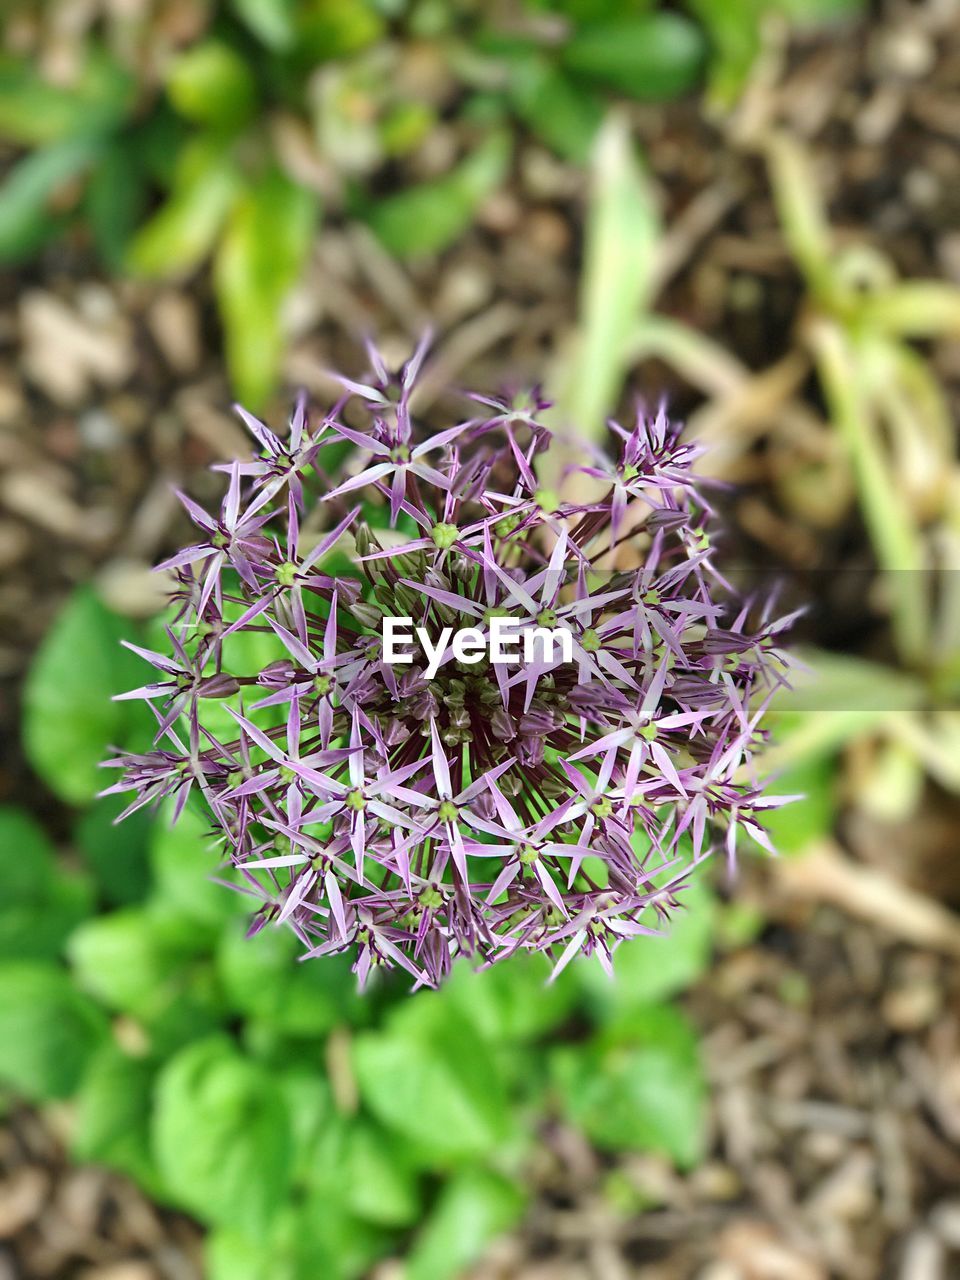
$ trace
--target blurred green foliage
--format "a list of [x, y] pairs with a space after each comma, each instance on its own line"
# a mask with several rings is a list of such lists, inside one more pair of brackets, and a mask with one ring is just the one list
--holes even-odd
[[[610, 100], [664, 100], [706, 85], [717, 104], [732, 102], [757, 55], [764, 16], [777, 11], [816, 21], [852, 6], [853, 0], [690, 0], [679, 12], [646, 0], [530, 0], [511, 13], [480, 4], [410, 0], [195, 0], [179, 25], [151, 5], [117, 10], [78, 28], [68, 61], [44, 55], [45, 6], [35, 0], [12, 0], [4, 29], [17, 35], [0, 45], [0, 138], [15, 148], [0, 194], [0, 262], [24, 262], [64, 236], [93, 246], [107, 270], [155, 279], [183, 278], [211, 262], [230, 378], [238, 397], [256, 410], [276, 384], [284, 344], [282, 314], [291, 287], [303, 276], [324, 208], [368, 222], [390, 252], [404, 259], [441, 252], [469, 227], [481, 202], [508, 174], [518, 125], [566, 160], [583, 163]], [[437, 131], [453, 139], [453, 155], [438, 160], [429, 150]]]
[[[407, 980], [381, 977], [361, 996], [344, 957], [297, 963], [298, 942], [283, 925], [247, 938], [245, 897], [211, 878], [231, 881], [201, 814], [189, 807], [173, 827], [168, 814], [111, 825], [117, 802], [91, 799], [106, 742], [135, 747], [144, 718], [108, 701], [112, 690], [140, 680], [115, 662], [118, 636], [144, 639], [84, 588], [65, 607], [33, 663], [23, 729], [35, 768], [54, 792], [80, 808], [69, 856], [54, 850], [37, 822], [16, 809], [0, 810], [0, 1085], [37, 1104], [71, 1099], [73, 1154], [124, 1171], [160, 1201], [186, 1209], [208, 1227], [207, 1262], [209, 1280], [334, 1280], [361, 1275], [379, 1256], [403, 1255], [408, 1280], [455, 1277], [525, 1210], [524, 1171], [542, 1125], [561, 1116], [603, 1149], [653, 1150], [686, 1168], [698, 1158], [703, 1138], [705, 1088], [694, 1032], [682, 1013], [663, 1004], [702, 974], [710, 960], [714, 900], [702, 881], [689, 887], [690, 909], [666, 938], [642, 938], [620, 948], [613, 985], [593, 960], [576, 960], [550, 985], [544, 956], [521, 957], [479, 975], [462, 962], [442, 991], [410, 994]], [[70, 651], [94, 662], [66, 662]]]

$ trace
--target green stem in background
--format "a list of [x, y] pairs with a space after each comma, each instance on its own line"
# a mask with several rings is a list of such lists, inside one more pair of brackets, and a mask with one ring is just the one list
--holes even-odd
[[829, 307], [835, 300], [836, 291], [831, 261], [831, 233], [817, 194], [817, 184], [807, 156], [797, 141], [785, 134], [776, 134], [769, 141], [767, 155], [774, 200], [782, 229], [790, 251], [798, 263], [816, 299]]
[[599, 132], [593, 155], [580, 302], [580, 323], [576, 354], [562, 380], [564, 385], [557, 402], [563, 422], [575, 423], [579, 433], [595, 441], [602, 435], [605, 419], [615, 405], [629, 361], [628, 343], [639, 318], [652, 299], [658, 221], [650, 188], [637, 160], [626, 119], [620, 112], [611, 113]]
[[[817, 649], [801, 648], [797, 655], [803, 665], [792, 677], [790, 687], [779, 690], [770, 707], [776, 729], [772, 745], [765, 751], [760, 761], [764, 777], [794, 770], [835, 755], [851, 741], [887, 731], [896, 735], [907, 721], [914, 722], [929, 700], [929, 691], [923, 679], [866, 659]], [[736, 780], [746, 782], [751, 777], [748, 769], [742, 769]]]
[[641, 318], [633, 327], [626, 346], [626, 360], [629, 367], [650, 356], [662, 359], [694, 386], [715, 397], [730, 395], [741, 389], [748, 375], [747, 370], [734, 356], [706, 335], [674, 319], [658, 315]]
[[923, 280], [898, 284], [864, 299], [858, 305], [858, 318], [863, 326], [897, 337], [928, 338], [950, 334], [955, 336], [960, 335], [960, 289], [942, 282]]
[[894, 636], [902, 658], [913, 664], [923, 663], [930, 618], [922, 571], [925, 563], [923, 544], [903, 495], [891, 474], [872, 414], [864, 400], [859, 362], [847, 339], [835, 322], [819, 318], [810, 327], [809, 337], [830, 415], [848, 451], [858, 490], [863, 518], [880, 567], [887, 573], [892, 602]]

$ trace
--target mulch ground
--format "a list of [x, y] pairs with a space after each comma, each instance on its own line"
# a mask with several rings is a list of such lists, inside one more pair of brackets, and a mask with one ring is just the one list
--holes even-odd
[[[568, 1130], [547, 1131], [532, 1179], [538, 1194], [527, 1222], [474, 1273], [477, 1280], [673, 1280], [938, 1279], [960, 1274], [960, 1013], [955, 960], [903, 942], [887, 928], [799, 898], [766, 868], [752, 867], [738, 890], [768, 921], [757, 941], [725, 951], [685, 1003], [701, 1029], [712, 1090], [710, 1159], [686, 1178], [648, 1155], [605, 1161]], [[863, 563], [866, 541], [848, 501], [825, 515], [791, 507], [779, 482], [817, 433], [821, 406], [797, 345], [803, 290], [779, 234], [764, 169], [751, 140], [764, 125], [777, 122], [809, 141], [838, 233], [880, 247], [902, 273], [960, 279], [960, 7], [955, 0], [885, 6], [861, 29], [814, 42], [796, 41], [773, 56], [732, 121], [706, 125], [695, 104], [637, 109], [636, 118], [667, 229], [658, 309], [712, 335], [737, 357], [732, 368], [676, 372], [651, 360], [637, 371], [633, 388], [707, 425], [729, 382], [757, 388], [747, 442], [729, 468], [742, 487], [731, 511], [743, 546], [760, 559]], [[0, 281], [0, 803], [27, 803], [62, 837], [66, 816], [22, 762], [17, 733], [19, 690], [30, 656], [72, 585], [91, 578], [116, 608], [146, 617], [157, 601], [149, 566], [186, 533], [170, 482], [212, 501], [219, 491], [208, 464], [246, 451], [218, 358], [216, 322], [205, 279], [160, 289], [104, 279], [81, 243], [58, 246], [40, 263]], [[474, 231], [441, 261], [407, 269], [390, 263], [367, 232], [329, 220], [289, 312], [293, 338], [285, 379], [321, 398], [331, 390], [326, 368], [359, 372], [358, 337], [370, 331], [401, 358], [429, 320], [439, 333], [430, 386], [539, 381], [574, 322], [584, 194], [580, 175], [529, 142], [521, 146], [511, 187], [483, 205]], [[0, 1279], [183, 1280], [198, 1276], [197, 1231], [183, 1220], [157, 1211], [124, 1180], [64, 1161], [57, 1118], [17, 1112], [0, 1128]], [[867, 842], [894, 848], [893, 866], [923, 894], [960, 901], [956, 806], [941, 796], [927, 818]], [[932, 353], [956, 410], [960, 405], [960, 355], [955, 345]], [[932, 844], [940, 851], [936, 884], [919, 855]], [[834, 619], [824, 642], [855, 644]], [[287, 413], [285, 394], [272, 406], [274, 422]]]

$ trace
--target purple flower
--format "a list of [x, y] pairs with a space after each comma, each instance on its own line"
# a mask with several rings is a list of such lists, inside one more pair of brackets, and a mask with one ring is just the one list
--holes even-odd
[[[708, 528], [713, 515], [692, 469], [700, 452], [662, 412], [610, 430], [619, 456], [585, 448], [584, 472], [606, 484], [602, 497], [572, 504], [539, 484], [538, 461], [551, 445], [541, 396], [473, 400], [484, 412], [430, 435], [410, 407], [427, 346], [394, 377], [372, 348], [370, 382], [343, 381], [346, 394], [313, 431], [301, 401], [285, 438], [244, 414], [262, 454], [232, 466], [222, 512], [215, 518], [183, 499], [204, 539], [166, 562], [179, 578], [169, 654], [136, 650], [160, 675], [129, 696], [147, 698], [159, 725], [156, 751], [111, 761], [124, 772], [113, 790], [134, 792], [130, 810], [173, 794], [181, 808], [190, 792], [206, 807], [245, 893], [260, 901], [251, 932], [272, 921], [294, 928], [311, 957], [353, 948], [362, 981], [375, 966], [402, 966], [421, 984], [439, 984], [459, 953], [489, 964], [520, 950], [546, 950], [560, 969], [578, 952], [596, 953], [607, 967], [621, 941], [658, 930], [694, 868], [719, 848], [732, 860], [742, 833], [767, 848], [762, 812], [789, 799], [762, 795], [749, 765], [764, 738], [763, 713], [790, 666], [780, 640], [789, 622], [735, 596], [716, 568]], [[356, 448], [359, 466], [351, 478], [310, 499], [324, 480], [315, 464], [319, 448], [333, 441]], [[540, 629], [569, 644], [519, 646], [513, 662], [496, 661], [490, 648], [502, 619], [522, 637]], [[388, 660], [383, 619], [409, 619], [421, 640], [404, 665]], [[347, 402], [367, 420], [359, 428], [340, 421]], [[471, 653], [453, 637], [470, 628]]]

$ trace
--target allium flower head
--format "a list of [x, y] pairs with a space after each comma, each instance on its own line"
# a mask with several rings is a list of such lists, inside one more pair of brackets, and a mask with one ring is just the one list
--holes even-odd
[[[748, 767], [762, 739], [761, 716], [789, 666], [777, 642], [788, 623], [737, 599], [714, 566], [710, 508], [693, 475], [698, 451], [661, 412], [611, 427], [612, 455], [585, 448], [586, 465], [569, 467], [555, 490], [539, 480], [552, 441], [539, 392], [519, 400], [474, 398], [480, 412], [432, 435], [410, 407], [424, 348], [395, 376], [372, 349], [370, 382], [343, 381], [345, 397], [314, 427], [301, 401], [283, 438], [243, 412], [259, 449], [255, 461], [231, 464], [222, 511], [214, 518], [184, 496], [198, 539], [166, 563], [179, 579], [167, 653], [137, 650], [158, 672], [153, 682], [125, 696], [149, 700], [159, 725], [153, 752], [110, 760], [123, 774], [111, 791], [136, 793], [127, 811], [171, 795], [178, 814], [191, 793], [205, 805], [243, 890], [257, 901], [251, 932], [271, 922], [295, 929], [309, 957], [353, 949], [361, 982], [375, 965], [402, 966], [421, 984], [437, 985], [460, 953], [489, 964], [520, 950], [545, 950], [560, 969], [578, 952], [596, 953], [606, 966], [621, 941], [659, 929], [694, 868], [719, 847], [733, 860], [740, 831], [769, 848], [759, 815], [786, 798], [763, 796]], [[458, 658], [445, 636], [467, 626], [486, 636], [496, 618], [570, 634], [570, 658], [540, 646], [511, 665]], [[420, 656], [402, 667], [384, 659], [383, 618], [411, 618], [437, 650], [436, 671]], [[322, 452], [330, 444], [349, 451], [348, 479], [326, 484]], [[272, 649], [265, 666], [244, 655]]]

